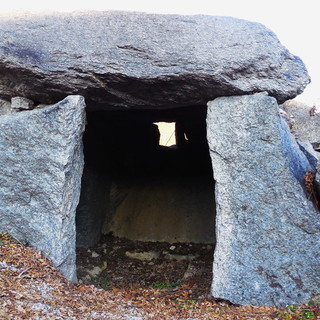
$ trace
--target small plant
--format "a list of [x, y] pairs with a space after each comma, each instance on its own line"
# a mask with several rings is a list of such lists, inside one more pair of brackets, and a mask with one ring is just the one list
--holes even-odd
[[18, 243], [26, 247], [30, 246], [29, 241], [25, 239], [18, 240], [16, 239], [15, 238], [17, 245]]
[[124, 258], [125, 257], [125, 253], [121, 251], [119, 251], [115, 253], [116, 258]]
[[165, 281], [167, 282], [156, 282], [152, 283], [152, 285], [151, 286], [157, 289], [162, 289], [177, 288], [175, 287], [179, 286], [179, 282], [171, 282]]
[[289, 305], [286, 307], [286, 311], [279, 311], [278, 314], [279, 319], [284, 320], [302, 320], [315, 319], [313, 320], [319, 319], [320, 313], [320, 309], [316, 304], [314, 301], [309, 301], [307, 309], [304, 305], [304, 308], [298, 307], [293, 305]]
[[293, 305], [289, 305], [286, 307], [288, 310], [292, 310], [293, 311], [298, 309], [298, 307]]
[[190, 299], [186, 300], [182, 299], [177, 298], [179, 299], [174, 300], [174, 302], [179, 308], [188, 309], [198, 309], [199, 307], [196, 302], [196, 300]]
[[302, 320], [311, 319], [316, 319], [315, 316], [314, 312], [309, 310], [302, 310], [302, 318], [301, 318]]
[[106, 289], [108, 288], [109, 284], [109, 280], [105, 278], [100, 278], [99, 285], [100, 283], [101, 288]]

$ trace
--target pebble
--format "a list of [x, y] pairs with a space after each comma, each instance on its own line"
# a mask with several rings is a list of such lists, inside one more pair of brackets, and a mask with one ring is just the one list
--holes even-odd
[[107, 263], [108, 262], [104, 261], [102, 266], [96, 266], [92, 268], [94, 269], [87, 269], [86, 272], [90, 275], [94, 277], [99, 275], [103, 271], [107, 268]]
[[125, 255], [130, 258], [137, 259], [143, 261], [151, 261], [152, 259], [156, 259], [159, 257], [159, 253], [153, 251], [145, 252], [127, 252], [129, 251], [125, 252]]
[[99, 256], [99, 254], [97, 252], [93, 251], [92, 252], [91, 256], [94, 258], [100, 257]]
[[184, 260], [192, 261], [192, 260], [196, 259], [196, 256], [192, 255], [184, 255], [170, 254], [166, 254], [164, 258], [166, 259], [173, 260], [181, 261]]

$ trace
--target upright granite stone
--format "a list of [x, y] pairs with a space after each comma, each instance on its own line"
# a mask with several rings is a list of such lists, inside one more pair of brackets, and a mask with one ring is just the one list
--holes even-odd
[[269, 305], [281, 306], [305, 302], [320, 291], [320, 214], [306, 197], [302, 183], [304, 173], [312, 168], [289, 132], [287, 125], [281, 120], [276, 99], [263, 94], [218, 98], [208, 103], [207, 129], [208, 140], [216, 184], [217, 219], [216, 224], [217, 243], [214, 255], [212, 293], [214, 297], [226, 299], [236, 304]]
[[83, 173], [81, 187], [81, 193], [79, 203], [76, 214], [76, 243], [77, 247], [91, 247], [97, 244], [101, 237], [101, 233], [106, 214], [110, 209], [110, 202], [108, 194], [110, 191], [111, 182], [110, 178], [104, 174], [97, 168], [93, 166], [87, 165], [87, 158]]
[[82, 96], [69, 96], [57, 104], [41, 109], [37, 109], [0, 116], [0, 232], [8, 232], [17, 238], [26, 240], [37, 249], [43, 251], [64, 274], [67, 279], [76, 280], [75, 247], [75, 213], [79, 198], [83, 161], [82, 136], [85, 125], [85, 104]]
[[23, 96], [43, 104], [52, 104], [69, 94], [79, 94], [85, 97], [88, 109], [159, 108], [173, 108], [194, 105], [205, 105], [208, 101], [220, 96], [240, 95], [266, 91], [281, 103], [301, 93], [310, 80], [303, 62], [288, 51], [271, 31], [261, 24], [229, 17], [220, 17], [201, 15], [190, 16], [151, 14], [128, 12], [80, 12], [65, 14], [59, 13], [21, 15], [12, 17], [0, 16], [0, 97], [8, 100], [14, 96]]

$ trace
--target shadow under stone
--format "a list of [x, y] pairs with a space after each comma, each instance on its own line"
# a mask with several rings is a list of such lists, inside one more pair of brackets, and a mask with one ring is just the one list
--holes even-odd
[[[164, 110], [143, 110], [88, 112], [88, 122], [84, 138], [85, 167], [83, 175], [81, 196], [76, 218], [78, 247], [90, 247], [98, 242], [102, 234], [111, 234], [133, 240], [150, 241], [208, 243], [212, 245], [215, 241], [215, 216], [214, 183], [206, 136], [206, 106], [202, 107]], [[169, 147], [159, 145], [160, 135], [159, 128], [153, 123], [162, 121], [175, 123], [176, 145]]]

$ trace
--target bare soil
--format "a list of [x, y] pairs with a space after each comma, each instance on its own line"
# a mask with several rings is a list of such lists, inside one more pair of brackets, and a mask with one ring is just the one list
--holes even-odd
[[142, 243], [107, 237], [95, 248], [78, 250], [78, 259], [80, 280], [75, 283], [68, 282], [56, 267], [40, 252], [19, 242], [7, 234], [0, 234], [0, 320], [103, 320], [209, 320], [215, 319], [228, 320], [265, 320], [269, 319], [282, 320], [295, 320], [320, 319], [320, 299], [308, 305], [279, 308], [263, 306], [239, 306], [208, 297], [211, 279], [212, 248], [193, 244]]
[[107, 235], [103, 237], [99, 243], [94, 247], [88, 249], [80, 247], [77, 251], [77, 271], [79, 280], [86, 284], [92, 284], [99, 288], [106, 289], [114, 288], [123, 289], [144, 289], [149, 288], [168, 289], [169, 292], [176, 290], [182, 286], [190, 288], [189, 297], [191, 299], [205, 300], [209, 294], [212, 277], [213, 245], [188, 243], [146, 242], [128, 240]]

